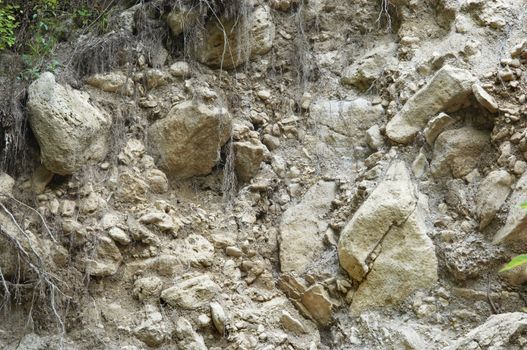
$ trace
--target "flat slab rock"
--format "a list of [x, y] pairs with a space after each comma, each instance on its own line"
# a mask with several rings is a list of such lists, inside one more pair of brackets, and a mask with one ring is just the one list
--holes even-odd
[[405, 162], [397, 161], [389, 168], [383, 180], [356, 212], [350, 221], [342, 231], [338, 245], [339, 262], [353, 279], [360, 283], [352, 301], [351, 308], [352, 312], [360, 313], [373, 308], [378, 308], [399, 303], [405, 299], [416, 290], [430, 288], [437, 280], [437, 260], [433, 243], [426, 233], [425, 218], [427, 214], [427, 199], [419, 194], [416, 187], [412, 182]]
[[388, 123], [386, 129], [386, 133], [389, 138], [396, 142], [406, 144], [412, 141], [417, 133], [425, 127], [430, 117], [436, 115], [440, 112], [451, 112], [459, 109], [467, 102], [468, 98], [472, 93], [472, 86], [476, 80], [471, 73], [466, 70], [453, 67], [449, 65], [444, 65], [432, 78], [429, 83], [422, 88], [408, 100], [399, 113], [396, 114]]

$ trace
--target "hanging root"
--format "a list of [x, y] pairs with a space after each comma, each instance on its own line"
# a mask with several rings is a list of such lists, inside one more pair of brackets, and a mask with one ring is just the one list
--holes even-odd
[[390, 4], [389, 0], [381, 0], [381, 8], [377, 19], [376, 22], [380, 25], [382, 18], [385, 17], [387, 23], [386, 32], [391, 32], [392, 30], [392, 20], [391, 16], [389, 12], [389, 8]]
[[232, 136], [231, 139], [225, 146], [225, 164], [223, 170], [223, 179], [222, 186], [223, 200], [225, 204], [231, 204], [236, 194], [237, 188], [237, 180], [234, 167], [235, 159], [233, 141], [232, 143]]
[[[2, 291], [2, 298], [0, 302], [0, 310], [6, 308], [10, 303], [13, 293], [19, 294], [21, 290], [32, 290], [32, 299], [28, 316], [28, 323], [32, 318], [33, 311], [36, 301], [43, 296], [48, 305], [52, 315], [59, 327], [61, 338], [61, 344], [65, 331], [65, 326], [63, 317], [59, 311], [59, 304], [70, 299], [62, 290], [67, 288], [67, 284], [59, 279], [51, 270], [55, 267], [50, 263], [46, 263], [39, 251], [35, 246], [35, 239], [31, 238], [29, 233], [24, 230], [9, 208], [0, 200], [0, 211], [3, 217], [0, 221], [0, 235], [12, 246], [18, 257], [17, 268], [18, 272], [15, 275], [14, 282], [10, 281], [0, 265], [0, 291]], [[38, 213], [43, 223], [43, 226], [52, 240], [56, 242], [55, 238], [42, 216]], [[25, 270], [23, 274], [30, 276], [28, 280], [20, 283], [21, 270]], [[27, 205], [9, 196], [3, 196], [13, 200], [27, 208]], [[35, 210], [29, 207], [33, 212]]]

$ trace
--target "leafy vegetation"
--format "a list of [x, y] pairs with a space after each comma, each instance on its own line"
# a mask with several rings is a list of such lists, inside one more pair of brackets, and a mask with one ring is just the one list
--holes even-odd
[[96, 0], [92, 1], [82, 0], [63, 1], [55, 0], [29, 0], [25, 1], [7, 0], [0, 0], [0, 51], [9, 50], [21, 56], [24, 67], [18, 74], [17, 79], [30, 81], [37, 78], [42, 70], [54, 70], [60, 65], [56, 60], [52, 60], [54, 49], [59, 42], [70, 40], [76, 27], [79, 33], [88, 28], [104, 33], [108, 28], [108, 20], [107, 16], [108, 10], [115, 1], [105, 0]]
[[[501, 272], [505, 272], [513, 269], [520, 266], [527, 264], [527, 254], [524, 254], [513, 257], [500, 271]], [[526, 201], [522, 203], [521, 202], [520, 207], [524, 209], [527, 209], [527, 201]]]
[[[0, 7], [0, 50], [3, 50], [7, 48], [11, 48], [15, 43], [15, 30], [19, 24], [16, 19], [15, 12], [19, 7], [15, 5], [6, 5]], [[0, 0], [0, 5], [3, 5], [3, 1]]]

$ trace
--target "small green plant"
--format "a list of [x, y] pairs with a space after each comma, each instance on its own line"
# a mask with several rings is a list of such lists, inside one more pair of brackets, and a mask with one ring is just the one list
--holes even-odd
[[3, 1], [0, 0], [0, 50], [13, 47], [15, 43], [16, 39], [15, 34], [15, 30], [19, 24], [16, 19], [15, 12], [19, 7], [15, 5], [3, 5]]
[[[505, 272], [513, 269], [520, 266], [527, 264], [527, 254], [524, 254], [513, 257], [499, 272]], [[520, 208], [527, 209], [527, 201], [520, 204]]]
[[89, 9], [85, 8], [81, 8], [81, 9], [76, 10], [74, 18], [77, 25], [81, 28], [83, 28], [89, 25], [92, 19], [93, 15], [93, 14]]

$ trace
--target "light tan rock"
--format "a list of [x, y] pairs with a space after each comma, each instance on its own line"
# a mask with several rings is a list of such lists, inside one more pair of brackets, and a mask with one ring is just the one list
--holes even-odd
[[306, 290], [302, 296], [301, 301], [309, 313], [313, 318], [317, 322], [322, 325], [327, 325], [331, 322], [332, 314], [333, 304], [323, 286], [319, 284], [315, 284]]
[[233, 144], [235, 156], [235, 170], [238, 177], [242, 182], [247, 182], [255, 176], [259, 170], [265, 154], [268, 151], [260, 141], [252, 139], [250, 141], [236, 142]]
[[3, 201], [5, 196], [9, 197], [13, 195], [13, 188], [15, 184], [15, 180], [10, 176], [4, 172], [0, 172], [0, 201]]
[[495, 234], [493, 241], [496, 244], [500, 243], [509, 244], [518, 244], [523, 247], [527, 247], [527, 210], [523, 209], [520, 204], [526, 201], [527, 195], [527, 174], [523, 174], [516, 184], [513, 192], [510, 198], [510, 203], [511, 203], [505, 225]]
[[141, 224], [154, 225], [162, 231], [175, 231], [176, 233], [179, 228], [174, 221], [174, 219], [168, 214], [162, 211], [158, 210], [151, 210], [141, 216], [138, 220]]
[[210, 302], [211, 317], [214, 325], [217, 331], [222, 335], [224, 335], [226, 331], [227, 321], [228, 323], [228, 318], [223, 308], [220, 304], [216, 302], [212, 302], [211, 304]]
[[465, 70], [446, 65], [437, 72], [432, 78], [429, 83], [422, 88], [413, 96], [408, 100], [399, 113], [396, 114], [388, 123], [386, 129], [386, 133], [389, 138], [396, 142], [405, 144], [411, 142], [420, 130], [425, 127], [430, 117], [440, 112], [448, 112], [455, 111], [462, 107], [467, 101], [472, 92], [472, 86], [475, 80], [471, 73]]
[[35, 171], [33, 174], [31, 178], [31, 182], [33, 191], [37, 194], [43, 193], [44, 192], [46, 187], [53, 178], [54, 176], [53, 172], [49, 171], [46, 167], [42, 166], [39, 166]]
[[485, 149], [490, 146], [490, 134], [486, 131], [477, 130], [471, 127], [465, 127], [446, 131], [440, 134], [434, 144], [433, 155], [431, 163], [431, 172], [434, 177], [441, 177], [450, 175], [456, 178], [460, 178], [471, 172], [476, 166]]
[[132, 293], [138, 300], [143, 301], [149, 299], [155, 300], [159, 299], [163, 286], [162, 279], [156, 276], [151, 277], [146, 277], [140, 278], [135, 281]]
[[203, 236], [196, 234], [191, 234], [176, 246], [175, 250], [175, 254], [180, 262], [183, 266], [206, 267], [211, 266], [214, 258], [214, 246]]
[[216, 20], [210, 20], [206, 26], [205, 36], [191, 43], [192, 47], [192, 54], [202, 63], [215, 68], [231, 69], [245, 63], [250, 59], [269, 52], [272, 47], [275, 34], [275, 26], [272, 20], [271, 12], [268, 6], [259, 5], [250, 13], [248, 17], [234, 18], [220, 18], [220, 23]]
[[108, 92], [117, 93], [128, 96], [132, 96], [134, 92], [134, 84], [133, 80], [120, 72], [110, 72], [112, 73], [101, 74], [97, 74], [89, 77], [86, 81], [89, 85], [93, 86], [101, 90]]
[[303, 324], [297, 319], [293, 317], [290, 313], [285, 310], [283, 310], [280, 319], [281, 323], [284, 328], [285, 329], [296, 334], [302, 334], [306, 333], [306, 330]]
[[424, 130], [424, 134], [427, 142], [429, 145], [433, 146], [439, 134], [443, 132], [446, 128], [455, 123], [455, 120], [445, 113], [441, 112], [436, 116], [432, 118], [428, 121], [427, 126]]
[[168, 180], [165, 173], [158, 169], [150, 169], [145, 172], [145, 177], [150, 189], [155, 193], [161, 194], [167, 192], [169, 188]]
[[230, 117], [226, 109], [218, 106], [212, 107], [202, 104], [197, 104], [191, 101], [187, 101], [173, 107], [166, 117], [157, 121], [149, 128], [148, 133], [150, 150], [159, 167], [172, 177], [186, 178], [198, 175], [208, 175], [218, 160], [221, 146], [226, 143], [230, 136], [231, 128]]
[[178, 348], [182, 350], [208, 350], [201, 335], [198, 334], [192, 327], [192, 326], [188, 320], [180, 316], [176, 323], [175, 330], [176, 336], [178, 340]]
[[490, 112], [492, 113], [496, 113], [498, 111], [499, 107], [495, 99], [486, 91], [478, 84], [473, 84], [472, 86], [472, 90], [477, 101], [486, 109]]
[[95, 250], [95, 257], [86, 260], [86, 272], [92, 276], [103, 277], [110, 276], [116, 273], [122, 261], [122, 255], [112, 239], [103, 236], [98, 238], [97, 244]]
[[520, 312], [504, 313], [490, 316], [485, 323], [477, 327], [458, 339], [454, 341], [452, 345], [448, 346], [443, 350], [460, 350], [481, 348], [481, 344], [485, 344], [484, 347], [488, 349], [499, 349], [518, 350], [523, 349], [525, 344], [522, 344], [517, 340], [527, 333], [527, 314]]
[[387, 44], [383, 44], [376, 47], [368, 52], [350, 66], [344, 69], [341, 80], [341, 83], [347, 85], [351, 85], [362, 91], [365, 91], [379, 78], [383, 71], [396, 62], [395, 56], [397, 47], [396, 43], [391, 43]]
[[183, 61], [179, 61], [174, 63], [170, 66], [169, 71], [173, 76], [182, 78], [186, 78], [190, 77], [191, 73], [190, 65], [187, 62]]
[[131, 240], [127, 233], [122, 229], [118, 227], [113, 227], [108, 230], [108, 236], [116, 242], [122, 245], [127, 245], [131, 243]]
[[324, 141], [329, 144], [337, 146], [366, 145], [367, 141], [366, 131], [371, 127], [378, 123], [384, 114], [384, 108], [380, 105], [374, 105], [368, 100], [361, 98], [349, 101], [327, 100], [321, 100], [315, 101], [311, 104], [309, 117], [311, 122], [316, 127], [317, 135]]
[[514, 180], [514, 177], [504, 170], [497, 170], [489, 173], [481, 183], [476, 196], [476, 212], [480, 220], [480, 229], [484, 228], [491, 222], [495, 215], [507, 198], [511, 191], [511, 187]]
[[323, 241], [325, 232], [328, 226], [327, 222], [324, 221], [324, 217], [330, 209], [331, 203], [335, 197], [337, 188], [335, 182], [321, 181], [309, 189], [299, 204], [288, 209], [283, 215], [280, 225], [280, 234], [279, 238], [280, 246], [280, 263], [282, 272], [293, 272], [302, 273], [307, 266], [320, 254], [324, 251]]
[[171, 30], [174, 36], [178, 36], [189, 29], [194, 26], [200, 15], [199, 8], [195, 7], [192, 8], [183, 4], [178, 2], [167, 16], [167, 23]]
[[437, 261], [433, 244], [426, 234], [425, 216], [427, 208], [426, 199], [419, 195], [416, 187], [412, 182], [406, 165], [401, 161], [396, 161], [389, 169], [383, 180], [356, 212], [341, 234], [338, 246], [339, 260], [341, 265], [353, 279], [360, 283], [352, 299], [351, 310], [357, 313], [399, 303], [415, 291], [422, 288], [430, 288], [437, 280]]
[[171, 306], [180, 307], [184, 309], [195, 309], [204, 305], [212, 299], [220, 290], [217, 284], [213, 282], [211, 278], [208, 275], [205, 274], [194, 277], [178, 282], [174, 286], [162, 291], [161, 298]]
[[45, 167], [56, 174], [65, 175], [70, 175], [91, 161], [97, 162], [103, 160], [108, 150], [108, 139], [111, 122], [111, 118], [90, 103], [88, 94], [57, 83], [53, 74], [46, 72], [41, 75], [39, 79], [33, 82], [28, 89], [28, 102], [29, 122], [39, 144], [42, 162]]

